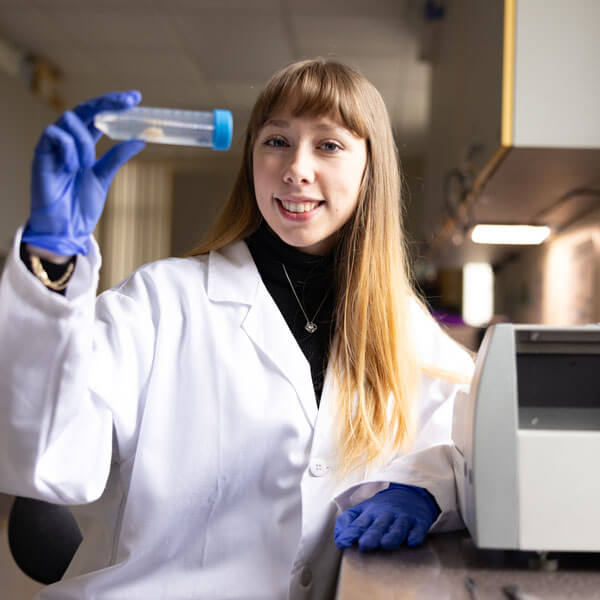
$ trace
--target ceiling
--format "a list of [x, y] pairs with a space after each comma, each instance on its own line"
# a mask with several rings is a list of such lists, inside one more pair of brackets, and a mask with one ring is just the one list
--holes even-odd
[[[173, 159], [178, 169], [190, 168], [212, 173], [218, 170], [229, 172], [238, 166], [244, 127], [259, 90], [274, 71], [294, 60], [319, 56], [338, 59], [359, 69], [377, 86], [386, 101], [412, 197], [408, 213], [408, 228], [417, 233], [415, 247], [424, 239], [434, 239], [437, 221], [446, 213], [435, 204], [426, 204], [417, 217], [413, 209], [423, 197], [423, 166], [436, 140], [430, 140], [432, 64], [419, 59], [429, 39], [423, 16], [424, 0], [0, 0], [0, 38], [26, 54], [34, 54], [60, 71], [59, 91], [66, 107], [111, 90], [140, 89], [145, 106], [208, 110], [216, 107], [230, 109], [234, 116], [234, 141], [229, 153], [199, 152], [193, 148], [149, 144], [143, 158]], [[595, 198], [574, 199], [555, 207], [556, 201], [582, 182], [597, 189], [597, 154], [588, 158], [555, 156], [556, 169], [544, 161], [512, 152], [499, 177], [484, 188], [469, 218], [489, 222], [526, 222], [551, 218], [561, 227], [582, 213]], [[458, 225], [451, 232], [451, 241], [446, 240], [435, 261], [440, 264], [458, 265], [470, 260], [501, 261], [513, 248], [482, 246], [471, 243]], [[456, 78], [456, 65], [438, 62], [434, 68], [444, 70], [446, 79]], [[574, 172], [584, 171], [575, 183], [563, 172], [571, 160]], [[471, 69], [473, 56], [463, 56], [461, 69]], [[458, 27], [449, 17], [444, 23], [445, 28]], [[451, 56], [456, 44], [440, 53]], [[530, 175], [539, 160], [536, 178]], [[526, 202], [516, 188], [526, 191]]]
[[[229, 108], [234, 114], [234, 144], [231, 159], [239, 149], [239, 139], [257, 92], [275, 70], [296, 59], [319, 56], [337, 58], [358, 68], [379, 88], [388, 106], [401, 154], [408, 157], [423, 156], [425, 149], [429, 110], [430, 66], [418, 60], [422, 2], [414, 0], [121, 0], [0, 0], [0, 37], [27, 53], [33, 53], [58, 68], [62, 76], [59, 89], [67, 107], [107, 91], [136, 88], [143, 92], [143, 105], [195, 109]], [[155, 153], [184, 158], [189, 149], [154, 146]]]

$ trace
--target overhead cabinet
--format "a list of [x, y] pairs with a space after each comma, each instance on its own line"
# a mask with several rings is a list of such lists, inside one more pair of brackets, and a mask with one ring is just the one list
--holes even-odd
[[562, 227], [598, 201], [600, 185], [600, 2], [596, 0], [464, 0], [448, 3], [437, 62], [433, 67], [431, 124], [427, 179], [427, 194], [423, 214], [444, 214], [426, 234], [432, 242], [431, 250], [438, 258], [460, 263], [467, 253], [493, 262], [502, 256], [502, 249], [472, 248], [467, 238], [468, 228], [477, 222], [550, 224], [554, 229]]

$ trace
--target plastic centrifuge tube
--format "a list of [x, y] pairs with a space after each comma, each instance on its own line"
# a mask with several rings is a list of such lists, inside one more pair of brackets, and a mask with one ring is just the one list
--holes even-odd
[[113, 139], [120, 140], [138, 139], [154, 143], [210, 147], [215, 150], [228, 150], [231, 144], [233, 128], [233, 119], [230, 111], [218, 109], [211, 111], [196, 111], [143, 107], [134, 107], [130, 109], [117, 111], [104, 111], [97, 114], [94, 120], [95, 127]]

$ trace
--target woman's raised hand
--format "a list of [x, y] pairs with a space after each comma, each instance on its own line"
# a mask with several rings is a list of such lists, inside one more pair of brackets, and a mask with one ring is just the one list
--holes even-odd
[[114, 146], [100, 159], [96, 160], [95, 145], [102, 134], [94, 125], [94, 116], [101, 111], [131, 108], [141, 101], [141, 93], [136, 91], [107, 94], [80, 104], [72, 111], [65, 112], [56, 123], [45, 129], [35, 149], [32, 168], [31, 189], [31, 213], [22, 237], [23, 241], [65, 256], [71, 256], [78, 253], [86, 255], [89, 248], [89, 239], [102, 213], [109, 187], [116, 173], [121, 166], [145, 147], [142, 141], [125, 141]]

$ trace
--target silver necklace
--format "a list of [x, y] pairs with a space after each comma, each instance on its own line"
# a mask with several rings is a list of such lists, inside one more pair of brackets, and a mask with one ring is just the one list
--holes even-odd
[[305, 330], [312, 334], [317, 330], [317, 326], [314, 321], [316, 318], [328, 294], [325, 294], [312, 320], [308, 316], [301, 303], [294, 287], [288, 274], [284, 264], [281, 263], [285, 274], [288, 281], [295, 297], [306, 319]]

